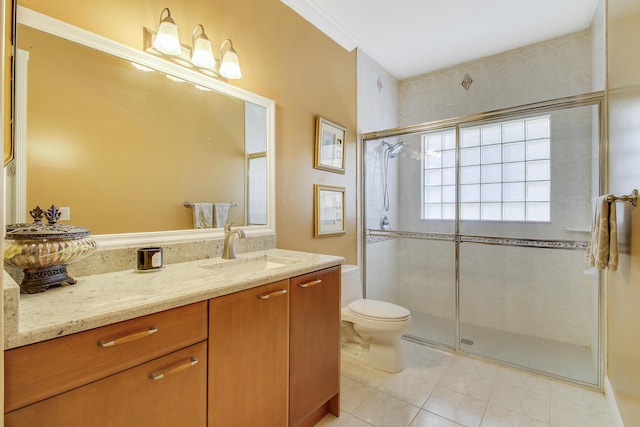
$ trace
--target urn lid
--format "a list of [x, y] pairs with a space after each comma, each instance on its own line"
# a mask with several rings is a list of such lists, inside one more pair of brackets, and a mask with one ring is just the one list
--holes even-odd
[[[59, 224], [57, 222], [60, 217], [61, 213], [53, 204], [46, 212], [38, 206], [29, 212], [34, 220], [34, 223], [22, 223], [7, 225], [5, 238], [12, 240], [34, 240], [57, 239], [78, 239], [86, 237], [90, 235], [90, 230], [80, 226], [76, 226]], [[43, 217], [47, 219], [47, 223], [43, 223]]]

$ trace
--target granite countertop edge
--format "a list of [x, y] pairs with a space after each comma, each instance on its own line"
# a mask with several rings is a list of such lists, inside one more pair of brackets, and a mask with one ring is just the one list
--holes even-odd
[[72, 286], [52, 288], [40, 294], [21, 294], [17, 297], [17, 286], [5, 272], [4, 298], [5, 316], [5, 350], [23, 346], [179, 307], [309, 273], [342, 264], [344, 257], [276, 249], [238, 254], [238, 262], [249, 261], [260, 256], [277, 262], [278, 258], [289, 261], [282, 267], [257, 272], [231, 275], [216, 274], [215, 267], [229, 261], [217, 258], [166, 265], [161, 271], [143, 274], [131, 270], [87, 276], [77, 277], [78, 283]]

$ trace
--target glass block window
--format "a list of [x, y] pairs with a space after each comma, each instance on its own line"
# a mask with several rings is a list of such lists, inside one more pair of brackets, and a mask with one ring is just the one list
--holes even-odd
[[[460, 220], [538, 222], [550, 222], [550, 186], [551, 182], [550, 147], [550, 116], [540, 116], [533, 118], [461, 128], [460, 135], [459, 180]], [[456, 185], [456, 136], [454, 129], [422, 135], [423, 183], [423, 219], [455, 219]]]

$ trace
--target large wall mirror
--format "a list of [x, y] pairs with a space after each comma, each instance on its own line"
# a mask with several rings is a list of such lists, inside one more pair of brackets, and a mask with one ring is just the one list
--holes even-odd
[[255, 233], [274, 232], [274, 102], [189, 69], [112, 41], [24, 8], [19, 8], [17, 16], [14, 139], [15, 159], [5, 167], [7, 223], [30, 222], [28, 212], [34, 205], [70, 207], [70, 224], [86, 226], [102, 243], [121, 242], [167, 241], [217, 235], [221, 229], [194, 230], [193, 210], [184, 202], [231, 203], [228, 220]]

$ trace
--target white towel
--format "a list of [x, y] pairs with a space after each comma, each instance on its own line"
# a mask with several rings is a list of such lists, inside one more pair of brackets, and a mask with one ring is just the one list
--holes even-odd
[[617, 222], [615, 201], [611, 203], [607, 201], [607, 195], [593, 199], [593, 219], [590, 238], [587, 247], [585, 259], [590, 266], [602, 270], [607, 268], [611, 271], [616, 271], [618, 263]]
[[232, 204], [228, 203], [214, 203], [214, 222], [213, 226], [217, 228], [218, 227], [224, 227], [228, 221], [229, 215], [229, 210]]
[[213, 203], [193, 203], [193, 213], [194, 229], [213, 228]]

